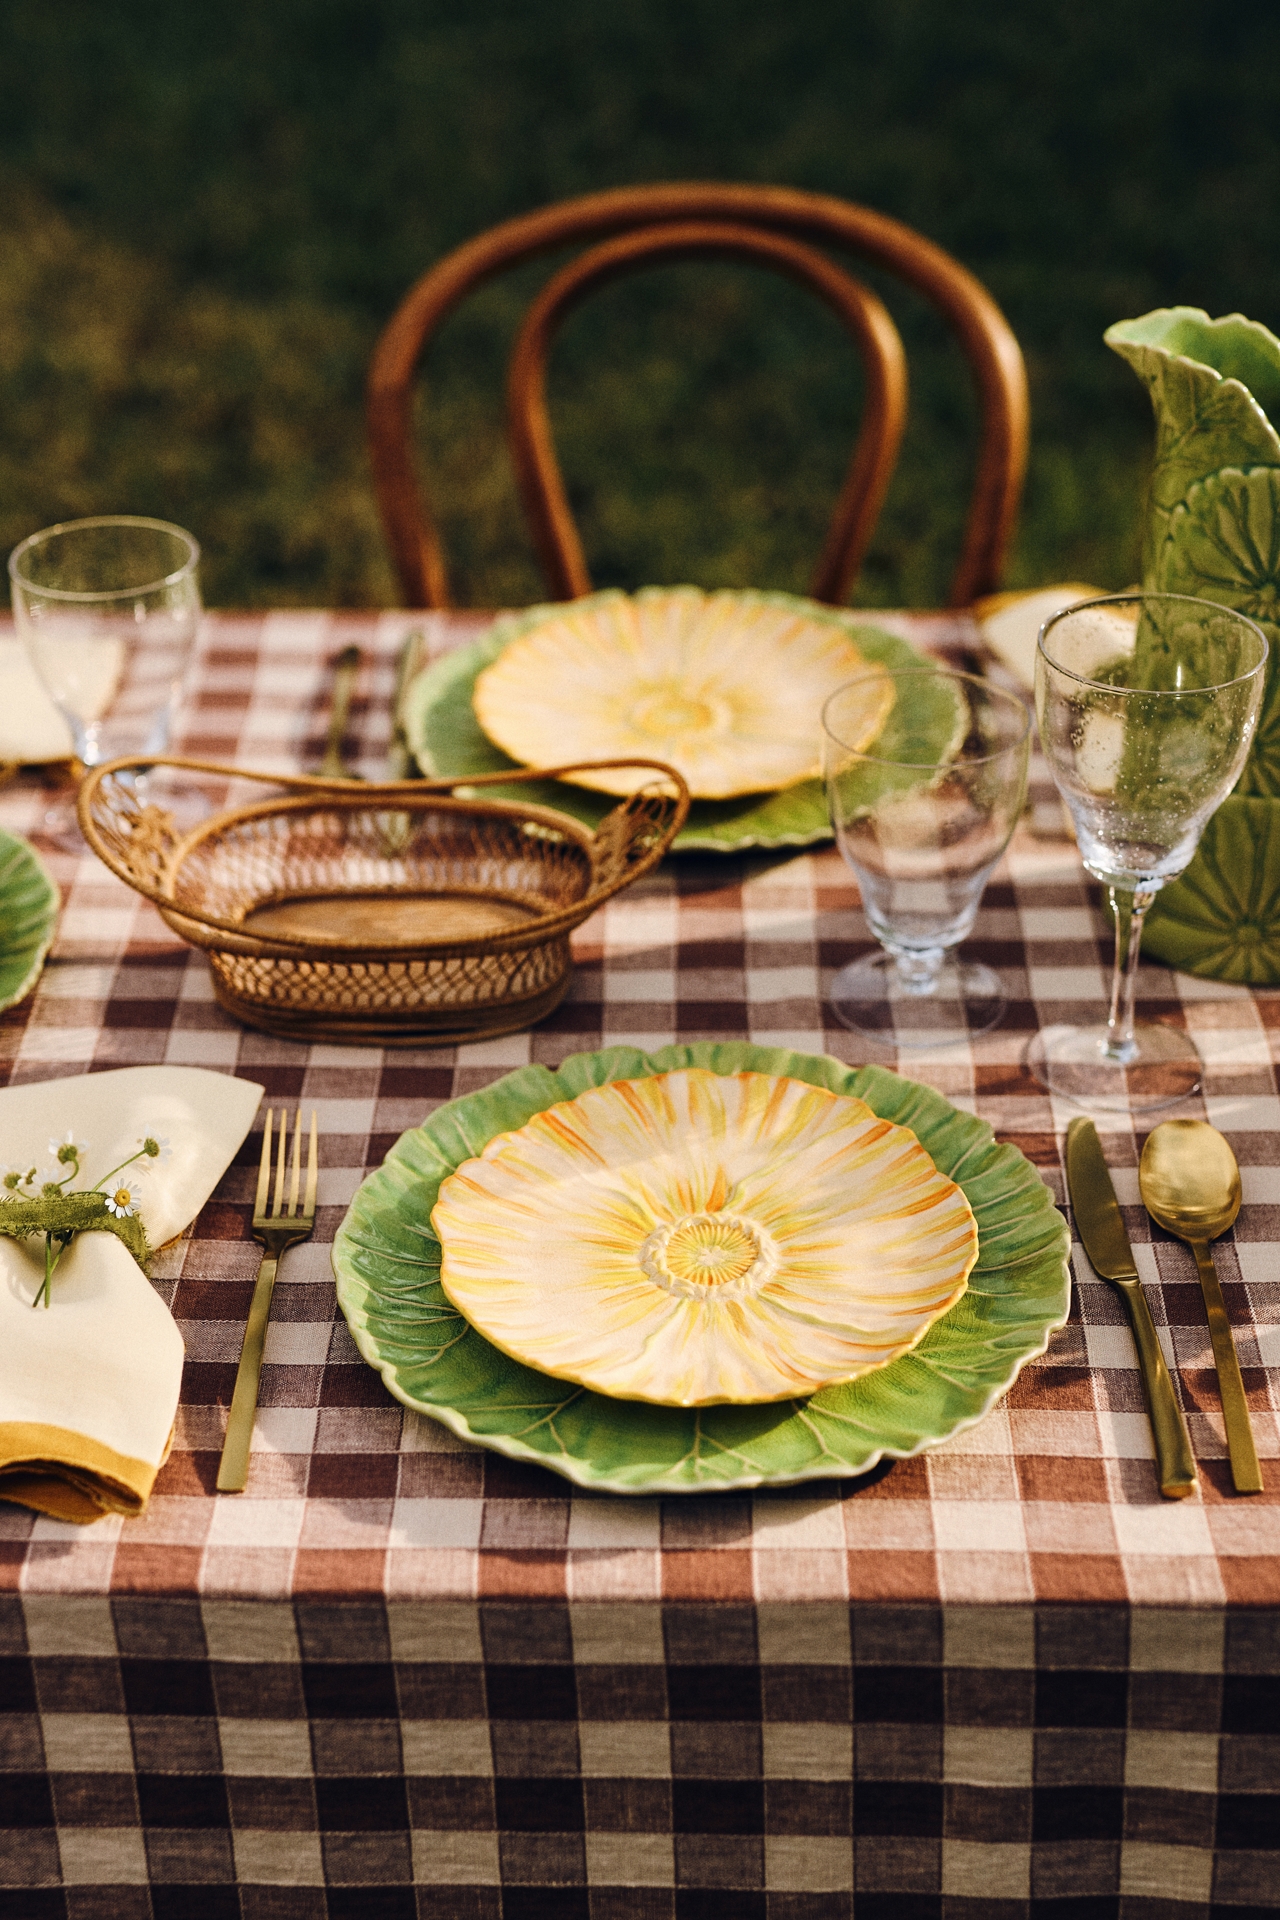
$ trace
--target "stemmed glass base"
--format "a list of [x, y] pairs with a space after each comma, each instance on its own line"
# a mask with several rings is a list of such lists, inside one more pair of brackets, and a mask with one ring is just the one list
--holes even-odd
[[1006, 1009], [1006, 999], [998, 976], [984, 964], [947, 958], [932, 972], [916, 977], [904, 973], [893, 956], [882, 951], [864, 956], [837, 972], [828, 999], [834, 1014], [846, 1027], [889, 1049], [921, 1049], [955, 1044], [996, 1025]]
[[1024, 1059], [1034, 1078], [1051, 1092], [1089, 1109], [1147, 1112], [1171, 1105], [1196, 1092], [1204, 1070], [1196, 1047], [1184, 1032], [1173, 1026], [1140, 1024], [1133, 1027], [1133, 1038], [1122, 1060], [1107, 1051], [1111, 1036], [1105, 1023], [1089, 1027], [1049, 1026], [1032, 1038]]
[[46, 784], [45, 792], [48, 804], [33, 830], [35, 837], [45, 845], [63, 852], [82, 855], [86, 849], [86, 843], [80, 830], [76, 809], [76, 800], [79, 782], [84, 770], [80, 762], [72, 762], [57, 770], [62, 777]]

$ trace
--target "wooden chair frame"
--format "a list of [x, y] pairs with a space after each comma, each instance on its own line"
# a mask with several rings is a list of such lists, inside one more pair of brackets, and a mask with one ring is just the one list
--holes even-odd
[[432, 332], [472, 289], [502, 271], [569, 244], [589, 245], [635, 228], [706, 221], [767, 230], [864, 256], [894, 272], [930, 299], [954, 327], [973, 370], [981, 404], [981, 430], [977, 468], [961, 553], [949, 592], [949, 605], [964, 605], [998, 585], [1000, 568], [1015, 522], [1025, 469], [1028, 423], [1027, 381], [1021, 351], [1004, 315], [979, 280], [942, 249], [892, 218], [834, 197], [792, 189], [713, 183], [674, 183], [613, 189], [568, 200], [506, 221], [451, 251], [412, 287], [377, 342], [369, 371], [368, 416], [375, 489], [407, 604], [413, 607], [446, 607], [450, 604], [442, 549], [414, 469], [411, 448], [413, 379], [419, 356]]
[[774, 268], [810, 289], [829, 305], [853, 337], [862, 358], [866, 384], [862, 424], [810, 590], [812, 597], [839, 605], [846, 597], [872, 535], [896, 461], [907, 413], [907, 363], [896, 326], [878, 297], [820, 253], [785, 236], [734, 223], [687, 222], [641, 228], [602, 243], [574, 259], [549, 281], [529, 310], [513, 348], [508, 377], [508, 432], [521, 496], [552, 597], [570, 599], [591, 592], [592, 584], [556, 457], [545, 397], [546, 365], [552, 336], [567, 314], [601, 285], [656, 263], [721, 254]]

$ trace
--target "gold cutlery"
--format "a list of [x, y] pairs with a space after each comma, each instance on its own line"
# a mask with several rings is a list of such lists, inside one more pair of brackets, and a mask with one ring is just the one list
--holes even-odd
[[[406, 637], [399, 651], [392, 702], [392, 736], [388, 751], [386, 781], [401, 781], [419, 777], [419, 771], [404, 726], [402, 706], [405, 690], [422, 666], [426, 642], [422, 630], [414, 628]], [[403, 852], [412, 834], [412, 816], [402, 811], [381, 815], [380, 832], [384, 852], [391, 858]]]
[[1138, 1353], [1139, 1366], [1155, 1444], [1160, 1492], [1168, 1498], [1185, 1498], [1197, 1485], [1197, 1473], [1189, 1436], [1139, 1278], [1128, 1236], [1093, 1121], [1079, 1116], [1069, 1123], [1066, 1152], [1067, 1179], [1076, 1226], [1094, 1271], [1117, 1287], [1124, 1300]]
[[302, 1126], [302, 1112], [297, 1110], [286, 1206], [287, 1108], [281, 1108], [278, 1124], [278, 1149], [274, 1200], [268, 1212], [272, 1154], [272, 1109], [266, 1112], [252, 1231], [264, 1246], [243, 1340], [242, 1349], [216, 1485], [219, 1491], [240, 1492], [246, 1484], [267, 1326], [279, 1259], [288, 1246], [309, 1236], [314, 1228], [318, 1172], [317, 1122], [312, 1110], [305, 1187], [300, 1202]]
[[1157, 1223], [1189, 1245], [1195, 1257], [1214, 1352], [1234, 1487], [1241, 1494], [1264, 1491], [1239, 1363], [1219, 1281], [1208, 1243], [1228, 1230], [1239, 1212], [1242, 1196], [1239, 1168], [1228, 1142], [1212, 1125], [1198, 1120], [1168, 1120], [1156, 1127], [1143, 1147], [1138, 1181], [1145, 1206]]
[[361, 662], [361, 649], [353, 644], [344, 648], [338, 656], [335, 665], [331, 706], [325, 751], [319, 770], [321, 776], [356, 780], [361, 777], [350, 769], [345, 760], [342, 747], [353, 690]]
[[415, 627], [405, 637], [398, 655], [392, 705], [392, 737], [388, 753], [386, 780], [395, 781], [415, 777], [419, 771], [404, 727], [403, 710], [404, 695], [410, 683], [425, 663], [425, 637], [421, 629]]

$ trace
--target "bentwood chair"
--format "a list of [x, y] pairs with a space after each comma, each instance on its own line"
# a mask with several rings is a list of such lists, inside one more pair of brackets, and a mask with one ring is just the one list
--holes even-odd
[[731, 255], [773, 268], [807, 285], [838, 314], [859, 347], [867, 380], [862, 427], [811, 587], [814, 597], [838, 602], [846, 593], [872, 533], [896, 459], [906, 405], [905, 363], [896, 329], [878, 298], [809, 243], [862, 256], [895, 272], [931, 300], [953, 327], [970, 363], [982, 408], [977, 473], [948, 603], [958, 606], [994, 589], [1014, 526], [1025, 468], [1028, 412], [1025, 371], [1018, 343], [997, 305], [978, 280], [943, 250], [894, 219], [837, 198], [784, 188], [688, 182], [624, 188], [574, 198], [503, 223], [452, 251], [414, 285], [383, 332], [370, 363], [368, 413], [374, 481], [384, 524], [409, 607], [449, 606], [444, 554], [411, 458], [411, 418], [415, 369], [429, 337], [468, 293], [486, 280], [535, 256], [575, 244], [588, 248], [554, 275], [531, 306], [513, 350], [508, 386], [509, 433], [521, 492], [552, 598], [573, 598], [592, 586], [555, 459], [545, 401], [545, 362], [550, 341], [561, 319], [596, 287], [648, 264], [706, 254]]

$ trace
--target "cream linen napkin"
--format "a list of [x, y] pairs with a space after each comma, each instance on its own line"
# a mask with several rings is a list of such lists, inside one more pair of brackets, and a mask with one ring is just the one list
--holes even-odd
[[33, 668], [21, 640], [0, 635], [0, 763], [41, 763], [71, 758], [75, 751], [66, 721], [53, 704]]
[[[185, 1347], [170, 1312], [121, 1241], [109, 1232], [84, 1232], [74, 1239], [56, 1266], [49, 1308], [31, 1306], [43, 1280], [44, 1236], [21, 1241], [0, 1237], [0, 1496], [63, 1520], [90, 1522], [109, 1512], [141, 1513], [168, 1450], [178, 1401]], [[87, 1187], [134, 1151], [145, 1135], [168, 1140], [171, 1156], [152, 1165], [141, 1182], [139, 1213], [153, 1249], [175, 1238], [195, 1219], [250, 1129], [263, 1088], [216, 1072], [174, 1066], [144, 1066], [0, 1090], [0, 1161], [14, 1168], [53, 1168], [47, 1142], [72, 1136], [87, 1146], [77, 1187]]]

